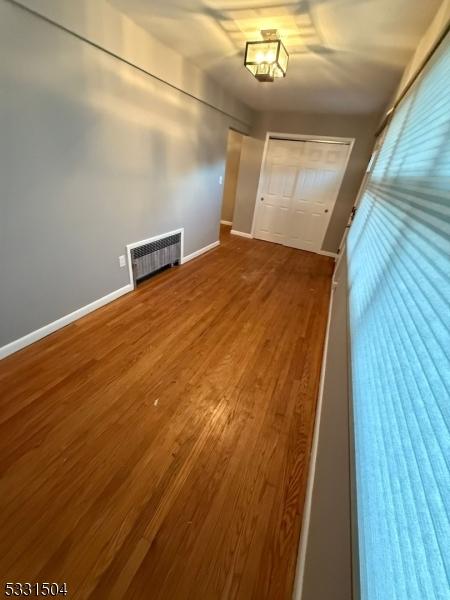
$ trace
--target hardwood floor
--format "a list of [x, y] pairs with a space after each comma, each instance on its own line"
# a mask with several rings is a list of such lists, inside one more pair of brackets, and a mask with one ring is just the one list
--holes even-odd
[[69, 598], [86, 599], [286, 599], [291, 598], [333, 265], [331, 259], [269, 243], [230, 236], [225, 227], [221, 247], [181, 267], [162, 273], [133, 292], [1, 362], [0, 367], [0, 564], [3, 581], [68, 582]]

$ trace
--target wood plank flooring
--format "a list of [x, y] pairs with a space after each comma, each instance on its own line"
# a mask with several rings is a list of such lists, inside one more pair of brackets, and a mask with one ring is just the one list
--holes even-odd
[[0, 564], [2, 581], [67, 582], [70, 599], [266, 599], [283, 600], [291, 597], [326, 323], [333, 263], [329, 258], [260, 241], [234, 237], [224, 228], [220, 248], [144, 283], [139, 289], [18, 353], [0, 362]]

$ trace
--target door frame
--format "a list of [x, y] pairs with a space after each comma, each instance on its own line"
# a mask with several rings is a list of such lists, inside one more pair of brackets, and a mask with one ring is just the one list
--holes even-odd
[[[334, 143], [349, 144], [349, 151], [343, 169], [342, 177], [333, 202], [333, 211], [330, 216], [330, 221], [334, 211], [334, 207], [341, 189], [355, 141], [355, 138], [350, 138], [334, 136], [328, 136], [309, 134], [311, 135], [303, 134], [278, 132], [272, 131], [267, 131], [266, 134], [264, 148], [262, 157], [257, 190], [254, 207], [251, 231], [251, 237], [254, 237], [257, 213], [259, 204], [257, 199], [262, 195], [263, 175], [267, 155], [269, 140], [272, 138], [279, 137], [287, 140], [302, 141], [312, 141]], [[339, 256], [336, 253], [321, 250], [314, 253], [335, 257]]]

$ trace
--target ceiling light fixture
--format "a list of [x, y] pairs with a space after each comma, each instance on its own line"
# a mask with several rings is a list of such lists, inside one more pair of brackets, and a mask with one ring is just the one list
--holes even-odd
[[261, 30], [262, 41], [251, 41], [246, 43], [244, 65], [259, 82], [273, 82], [275, 78], [285, 77], [288, 64], [289, 56], [283, 44], [279, 38], [277, 30], [274, 29], [270, 30]]

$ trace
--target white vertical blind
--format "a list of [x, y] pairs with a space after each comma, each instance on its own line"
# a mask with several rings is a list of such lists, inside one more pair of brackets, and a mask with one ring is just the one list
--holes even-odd
[[422, 73], [400, 104], [393, 116], [348, 237], [349, 302], [352, 363], [357, 503], [361, 595], [363, 600], [450, 600], [450, 305], [450, 39], [447, 35]]

